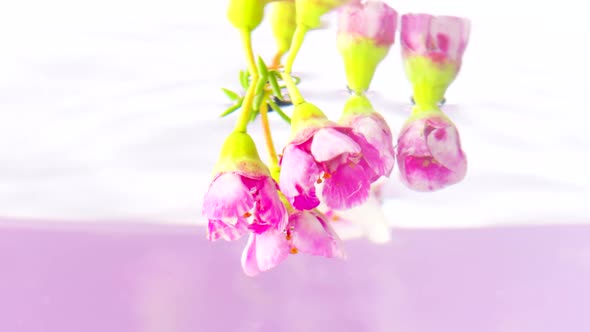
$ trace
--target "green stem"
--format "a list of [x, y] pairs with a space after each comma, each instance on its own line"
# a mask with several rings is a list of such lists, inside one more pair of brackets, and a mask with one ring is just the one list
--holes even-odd
[[251, 118], [252, 106], [255, 95], [255, 90], [258, 79], [256, 76], [252, 81], [246, 93], [242, 106], [242, 112], [241, 112], [235, 127], [234, 130], [236, 132], [242, 132], [247, 133], [247, 126]]
[[291, 44], [290, 49], [285, 65], [285, 72], [290, 75], [292, 67], [296, 57], [301, 47], [308, 29], [305, 25], [298, 24], [295, 31]]
[[243, 45], [244, 51], [246, 55], [247, 59], [248, 69], [252, 78], [258, 77], [258, 73], [255, 60], [251, 39], [251, 30], [246, 28], [242, 28], [244, 29], [240, 29]]
[[242, 106], [242, 111], [235, 127], [234, 131], [239, 132], [247, 132], [247, 126], [250, 120], [254, 96], [259, 77], [254, 56], [251, 39], [251, 30], [244, 28], [240, 30], [243, 43], [244, 52], [245, 52], [248, 64], [248, 69], [251, 76], [251, 81], [246, 93]]
[[276, 151], [273, 142], [270, 124], [268, 118], [268, 107], [267, 100], [269, 96], [269, 92], [266, 92], [263, 99], [260, 109], [260, 114], [263, 133], [270, 161], [270, 168], [278, 167], [278, 159]]
[[283, 80], [287, 89], [293, 105], [296, 106], [305, 102], [305, 101], [296, 85], [293, 80], [290, 74], [286, 72], [282, 72], [284, 73], [281, 73], [281, 77]]

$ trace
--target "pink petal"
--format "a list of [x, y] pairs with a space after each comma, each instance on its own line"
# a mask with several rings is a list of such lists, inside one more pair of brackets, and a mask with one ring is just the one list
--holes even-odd
[[423, 14], [404, 14], [401, 18], [401, 23], [400, 36], [402, 49], [405, 51], [415, 52], [421, 54], [426, 53], [427, 49], [427, 45], [429, 38], [430, 23], [433, 18], [433, 15]]
[[280, 184], [281, 191], [297, 209], [310, 209], [319, 205], [319, 200], [316, 195], [315, 190], [315, 184], [321, 173], [321, 172], [312, 156], [294, 145], [289, 144], [285, 147], [281, 161]]
[[436, 39], [436, 43], [439, 50], [445, 54], [449, 58], [455, 60], [460, 60], [467, 45], [470, 31], [470, 24], [469, 20], [450, 16], [438, 16], [431, 22], [430, 31], [431, 38]]
[[256, 233], [262, 233], [271, 228], [281, 231], [285, 229], [288, 219], [286, 208], [279, 198], [277, 185], [275, 183], [271, 178], [267, 178], [262, 181], [262, 185], [259, 190], [257, 199], [258, 201], [255, 214], [256, 219], [252, 225], [251, 229]]
[[397, 12], [389, 6], [383, 2], [375, 1], [370, 1], [362, 4], [359, 2], [350, 4], [341, 8], [338, 18], [338, 34], [346, 34], [355, 37], [360, 37], [373, 39], [376, 45], [387, 47], [394, 43], [395, 33], [397, 25]]
[[402, 182], [411, 189], [418, 191], [432, 191], [441, 189], [456, 182], [453, 178], [453, 172], [449, 169], [435, 162], [432, 157], [420, 157], [408, 156], [404, 158], [398, 158], [398, 164], [400, 168], [400, 173]]
[[220, 220], [209, 220], [208, 225], [207, 233], [207, 237], [209, 241], [215, 241], [221, 238], [227, 241], [232, 241], [240, 238], [248, 232], [248, 225], [246, 221], [242, 218], [238, 218], [235, 227], [234, 225], [230, 225]]
[[373, 173], [368, 169], [359, 164], [349, 164], [342, 164], [330, 177], [325, 179], [322, 195], [327, 206], [334, 209], [346, 209], [361, 204], [368, 198], [370, 190], [370, 177]]
[[289, 228], [292, 233], [291, 244], [298, 251], [304, 253], [318, 256], [344, 258], [345, 256], [342, 247], [342, 241], [323, 217], [316, 213], [307, 211], [293, 213], [290, 217]]
[[377, 113], [374, 113], [369, 116], [364, 115], [355, 117], [352, 121], [350, 125], [356, 135], [362, 137], [364, 141], [356, 140], [362, 148], [362, 152], [369, 165], [375, 172], [379, 176], [389, 176], [392, 172], [395, 161], [395, 154], [393, 146], [393, 137], [390, 129], [383, 117]]
[[204, 198], [203, 209], [203, 215], [209, 219], [220, 220], [230, 218], [237, 218], [242, 216], [252, 208], [254, 204], [254, 199], [247, 186], [243, 183], [240, 175], [233, 173], [222, 173], [213, 180]]
[[466, 158], [460, 146], [459, 134], [453, 124], [443, 117], [436, 116], [428, 118], [417, 120], [407, 125], [398, 141], [398, 162], [402, 182], [412, 189], [419, 191], [434, 191], [459, 182], [464, 178], [467, 168]]
[[242, 254], [242, 258], [241, 260], [243, 269], [246, 275], [250, 276], [254, 276], [261, 272], [266, 271], [276, 266], [284, 260], [286, 259], [289, 253], [289, 246], [286, 239], [286, 235], [282, 232], [270, 230], [262, 234], [251, 234], [248, 240], [248, 242]]
[[317, 162], [325, 162], [345, 154], [357, 154], [361, 152], [360, 146], [349, 136], [333, 128], [323, 128], [318, 130], [314, 136], [311, 146], [311, 153]]
[[468, 42], [470, 31], [470, 22], [468, 19], [449, 16], [433, 16], [425, 14], [406, 14], [402, 15], [401, 34], [401, 42], [404, 55], [412, 54], [431, 57], [433, 60], [440, 61], [446, 60], [460, 63]]
[[436, 128], [429, 133], [426, 137], [426, 142], [431, 154], [436, 161], [446, 167], [453, 170], [462, 168], [465, 163], [465, 157], [463, 152], [461, 149], [459, 134], [455, 126], [449, 124], [447, 127], [440, 128]]

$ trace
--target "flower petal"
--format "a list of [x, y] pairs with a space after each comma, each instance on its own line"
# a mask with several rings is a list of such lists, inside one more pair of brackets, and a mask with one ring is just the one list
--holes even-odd
[[[463, 152], [461, 149], [459, 133], [454, 125], [448, 123], [447, 126], [435, 128], [426, 135], [426, 142], [431, 154], [437, 162], [452, 170], [463, 168], [465, 157]], [[431, 124], [427, 122], [429, 126]]]
[[289, 246], [284, 233], [279, 231], [270, 230], [262, 234], [251, 234], [247, 244], [242, 254], [242, 266], [245, 273], [249, 276], [254, 276], [261, 272], [266, 271], [276, 266], [284, 260], [286, 259], [289, 253]]
[[252, 195], [247, 187], [242, 181], [242, 177], [236, 173], [223, 173], [216, 177], [211, 184], [204, 198], [203, 209], [203, 215], [209, 219], [218, 220], [226, 218], [237, 218], [242, 216], [252, 208], [254, 204], [254, 200]]
[[361, 136], [364, 140], [362, 141], [356, 140], [362, 148], [362, 152], [370, 167], [376, 172], [378, 176], [389, 176], [392, 172], [395, 161], [395, 155], [393, 145], [393, 138], [391, 130], [382, 116], [375, 112], [368, 116], [365, 115], [357, 116], [350, 124], [353, 131], [357, 136]]
[[262, 181], [262, 185], [258, 192], [257, 203], [255, 214], [255, 220], [253, 223], [251, 228], [254, 232], [259, 234], [264, 232], [271, 228], [281, 231], [285, 229], [288, 219], [286, 208], [279, 198], [277, 185], [271, 178], [267, 178]]
[[316, 132], [316, 133], [311, 144], [311, 153], [316, 161], [321, 162], [325, 162], [331, 160], [344, 154], [354, 153], [357, 154], [361, 152], [360, 146], [349, 136], [333, 128], [322, 128]]
[[338, 236], [331, 227], [324, 217], [314, 212], [306, 211], [293, 213], [290, 217], [289, 228], [292, 232], [291, 244], [297, 251], [308, 254], [327, 257], [346, 258], [342, 247], [342, 242]]
[[247, 244], [242, 253], [241, 260], [242, 267], [245, 274], [249, 276], [254, 276], [261, 272], [258, 266], [256, 256], [256, 234], [250, 234]]
[[361, 164], [356, 164], [348, 163], [340, 166], [330, 177], [325, 179], [322, 195], [327, 206], [334, 209], [346, 209], [361, 204], [368, 198], [370, 190], [370, 178], [374, 173]]
[[285, 147], [281, 161], [280, 186], [281, 191], [297, 209], [310, 209], [319, 205], [319, 200], [316, 195], [315, 190], [315, 184], [321, 173], [321, 172], [312, 156], [294, 145], [290, 144]]
[[240, 238], [247, 233], [248, 229], [248, 225], [246, 221], [242, 218], [238, 218], [235, 226], [226, 223], [220, 220], [209, 220], [208, 225], [207, 233], [207, 237], [209, 241], [215, 241], [221, 238], [227, 241], [232, 241]]

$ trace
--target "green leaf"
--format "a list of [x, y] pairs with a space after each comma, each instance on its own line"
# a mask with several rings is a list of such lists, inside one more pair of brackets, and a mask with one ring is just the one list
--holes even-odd
[[241, 99], [239, 98], [241, 97], [237, 93], [225, 88], [221, 88], [222, 90], [229, 99], [233, 101]]
[[241, 86], [245, 89], [248, 89], [249, 83], [249, 74], [247, 70], [243, 70], [241, 71], [240, 72], [240, 82]]
[[266, 65], [263, 60], [259, 55], [258, 57], [258, 68], [261, 79], [265, 81], [268, 79], [269, 73], [268, 67]]
[[273, 93], [277, 98], [282, 99], [282, 94], [281, 89], [279, 86], [276, 75], [279, 75], [278, 72], [274, 71], [272, 71], [269, 76], [268, 78], [272, 89]]
[[279, 106], [270, 99], [268, 99], [268, 103], [273, 110], [284, 120], [289, 124], [291, 124], [291, 120], [289, 116], [284, 113]]
[[261, 77], [257, 83], [255, 90], [255, 96], [257, 96], [264, 93], [264, 87], [266, 86], [267, 82], [267, 78], [263, 78]]
[[232, 113], [241, 107], [243, 102], [243, 98], [239, 98], [238, 102], [227, 109], [220, 115], [220, 117], [224, 117]]

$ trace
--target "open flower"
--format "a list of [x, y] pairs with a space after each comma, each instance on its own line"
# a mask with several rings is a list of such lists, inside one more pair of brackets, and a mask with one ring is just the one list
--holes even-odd
[[360, 204], [368, 197], [371, 180], [376, 177], [362, 154], [362, 148], [353, 138], [351, 129], [339, 126], [329, 121], [323, 113], [314, 105], [305, 102], [296, 106], [292, 118], [292, 140], [285, 146], [281, 159], [280, 187], [282, 192], [294, 207], [301, 210], [315, 208], [320, 202], [316, 194], [316, 185], [323, 182], [322, 196], [329, 207], [341, 209], [350, 207]]
[[454, 124], [440, 111], [423, 112], [407, 121], [402, 130], [398, 139], [397, 156], [398, 165], [403, 183], [410, 188], [417, 191], [434, 191], [459, 182], [464, 178], [467, 168], [467, 160], [461, 146], [459, 134]]
[[401, 19], [401, 34], [402, 56], [407, 77], [414, 87], [414, 98], [417, 105], [428, 103], [434, 105], [443, 99], [445, 91], [457, 75], [461, 66], [463, 54], [467, 46], [470, 32], [470, 20], [463, 18], [448, 16], [434, 16], [426, 14], [404, 14]]
[[344, 61], [346, 75], [349, 88], [359, 94], [367, 90], [378, 65], [385, 57], [394, 41], [398, 15], [396, 11], [385, 3], [380, 1], [369, 1], [364, 3], [353, 2], [339, 9], [338, 23], [337, 46]]
[[234, 240], [239, 238], [249, 231], [260, 234], [270, 230], [283, 230], [287, 221], [287, 215], [286, 210], [278, 195], [278, 186], [271, 177], [267, 168], [260, 159], [253, 141], [247, 133], [234, 132], [227, 138], [222, 148], [221, 155], [215, 168], [215, 176], [204, 198], [203, 209], [203, 214], [209, 220], [208, 229], [208, 238], [213, 241], [222, 238], [226, 240]]
[[294, 211], [290, 214], [288, 224], [285, 232], [270, 231], [263, 234], [251, 234], [242, 256], [242, 266], [245, 273], [250, 276], [266, 271], [278, 265], [291, 254], [301, 253], [330, 258], [345, 258], [341, 240], [332, 228], [324, 215], [316, 211]]
[[370, 179], [372, 183], [382, 176], [388, 177], [392, 172], [395, 161], [395, 154], [393, 144], [393, 138], [391, 130], [389, 126], [381, 114], [375, 111], [369, 100], [364, 95], [351, 95], [346, 102], [342, 116], [338, 122], [342, 125], [351, 128], [354, 140], [361, 146], [362, 153], [369, 166], [373, 171], [374, 177]]

